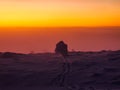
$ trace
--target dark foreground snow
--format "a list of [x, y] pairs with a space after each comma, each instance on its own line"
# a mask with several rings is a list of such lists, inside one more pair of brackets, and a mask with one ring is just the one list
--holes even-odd
[[55, 78], [62, 70], [62, 59], [60, 56], [53, 54], [48, 53], [44, 54], [31, 54], [27, 55], [21, 54], [16, 54], [9, 56], [10, 55], [6, 56], [4, 54], [4, 58], [2, 52], [0, 55], [0, 90], [120, 90], [120, 51], [103, 51], [99, 52], [72, 52], [68, 58], [69, 61], [71, 65], [71, 69], [70, 73], [66, 76], [64, 87], [60, 87], [58, 84], [51, 82], [53, 78]]

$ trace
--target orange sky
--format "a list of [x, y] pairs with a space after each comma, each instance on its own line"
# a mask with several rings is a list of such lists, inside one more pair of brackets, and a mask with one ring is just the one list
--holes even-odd
[[[109, 49], [111, 50], [115, 50], [120, 49], [120, 26], [120, 1], [118, 0], [0, 0], [0, 51], [6, 51], [23, 52], [27, 53], [31, 51], [40, 52], [53, 52], [55, 47], [56, 42], [60, 40], [64, 40], [69, 46], [69, 50], [80, 50], [85, 51]], [[104, 26], [109, 26], [107, 27], [101, 28], [99, 28]], [[117, 27], [111, 27], [113, 26], [119, 26]], [[95, 28], [89, 28], [91, 27], [97, 27]], [[61, 28], [63, 27], [68, 27], [66, 28]], [[86, 27], [84, 28], [79, 28], [81, 27]]]
[[22, 29], [24, 28], [14, 29], [1, 29], [0, 34], [0, 51], [5, 51], [20, 52], [29, 53], [30, 51], [41, 52], [54, 52], [55, 45], [58, 41], [63, 40], [68, 44], [70, 52], [73, 49], [79, 51], [77, 50], [84, 51], [109, 50], [120, 50], [120, 27], [115, 27], [91, 28], [77, 28], [73, 27], [75, 28], [30, 28]]
[[14, 26], [23, 27], [46, 27], [67, 26], [120, 26], [120, 1], [118, 0], [0, 0], [0, 27], [16, 27]]

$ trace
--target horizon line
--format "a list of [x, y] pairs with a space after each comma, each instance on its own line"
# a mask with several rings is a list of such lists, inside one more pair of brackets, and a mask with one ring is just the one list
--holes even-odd
[[[69, 53], [74, 52], [111, 52], [109, 51], [113, 52], [116, 51], [120, 51], [120, 49], [113, 50], [109, 49], [103, 49], [105, 50], [102, 49], [100, 50], [84, 50], [86, 51], [82, 50], [70, 51], [69, 52]], [[31, 54], [31, 52], [30, 52], [26, 53], [28, 52], [24, 53], [26, 52], [21, 52], [9, 51], [0, 51], [0, 55], [2, 53], [11, 53], [24, 54]], [[33, 54], [37, 54], [41, 53], [39, 54], [50, 53], [56, 53], [54, 51], [50, 51], [42, 52], [35, 52], [34, 50]]]

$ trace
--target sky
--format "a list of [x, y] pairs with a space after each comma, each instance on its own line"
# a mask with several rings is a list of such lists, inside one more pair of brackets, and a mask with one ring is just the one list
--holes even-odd
[[13, 30], [7, 29], [9, 30], [4, 29], [1, 31], [0, 32], [0, 51], [3, 52], [14, 52], [25, 53], [29, 53], [34, 51], [34, 53], [45, 52], [54, 52], [55, 47], [57, 42], [61, 41], [62, 39], [67, 45], [68, 43], [68, 47], [69, 51], [73, 51], [71, 50], [78, 51], [93, 51], [110, 50], [120, 50], [120, 27], [99, 27], [95, 28], [75, 27], [71, 28], [71, 27], [58, 28], [54, 27], [56, 28], [25, 28], [20, 28], [16, 30], [16, 28], [11, 29]]
[[104, 50], [116, 50], [120, 49], [120, 17], [120, 0], [0, 0], [0, 52], [8, 51], [15, 52], [19, 52], [28, 53], [32, 51], [39, 52], [54, 52], [55, 45], [58, 41], [63, 40], [69, 45], [69, 50], [91, 51]]
[[72, 26], [120, 26], [120, 0], [0, 0], [0, 26], [3, 27], [41, 27], [45, 27]]

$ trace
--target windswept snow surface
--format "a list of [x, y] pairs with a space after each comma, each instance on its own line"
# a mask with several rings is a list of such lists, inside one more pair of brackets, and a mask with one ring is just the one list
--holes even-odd
[[70, 52], [68, 58], [67, 58], [71, 66], [71, 68], [70, 72], [65, 79], [65, 83], [63, 87], [61, 87], [57, 84], [53, 84], [52, 79], [56, 77], [57, 75], [61, 73], [62, 69], [62, 63], [63, 61], [61, 56], [52, 53], [34, 54], [20, 54], [18, 55], [16, 54], [11, 57], [3, 57], [3, 53], [0, 53], [0, 90], [120, 90], [120, 52], [119, 50], [117, 51], [110, 51], [90, 52]]

